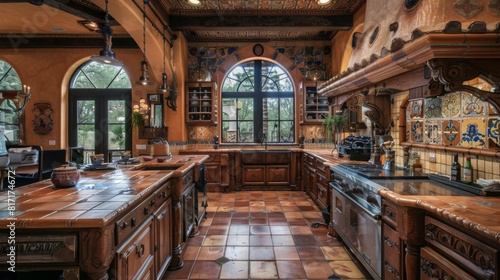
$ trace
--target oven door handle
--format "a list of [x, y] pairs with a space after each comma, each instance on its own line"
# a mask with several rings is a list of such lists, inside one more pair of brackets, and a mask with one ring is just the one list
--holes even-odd
[[330, 186], [332, 187], [343, 196], [351, 202], [360, 208], [365, 212], [366, 212], [369, 217], [375, 220], [381, 220], [382, 218], [380, 211], [379, 213], [371, 211], [365, 206], [361, 203], [354, 197], [343, 191], [340, 186], [337, 182], [332, 181], [331, 183], [330, 181]]

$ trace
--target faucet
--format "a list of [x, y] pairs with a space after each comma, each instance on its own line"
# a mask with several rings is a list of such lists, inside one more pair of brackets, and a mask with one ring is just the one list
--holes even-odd
[[261, 145], [264, 145], [265, 146], [265, 150], [267, 150], [267, 146], [266, 135], [264, 132], [261, 140]]

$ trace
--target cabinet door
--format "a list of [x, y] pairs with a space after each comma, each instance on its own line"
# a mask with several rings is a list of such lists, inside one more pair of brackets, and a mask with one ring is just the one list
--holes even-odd
[[289, 185], [290, 183], [289, 168], [288, 166], [267, 166], [266, 169], [266, 180], [268, 185]]
[[146, 275], [145, 271], [149, 270], [154, 258], [154, 248], [153, 227], [152, 216], [145, 221], [141, 227], [134, 231], [131, 237], [124, 242], [116, 252], [116, 258], [115, 256], [118, 279], [125, 279], [129, 280], [134, 279], [141, 278], [140, 276]]
[[214, 92], [214, 83], [186, 83], [186, 124], [199, 125], [201, 124], [206, 125], [215, 125], [217, 121], [216, 104], [216, 92]]
[[168, 198], [153, 214], [154, 218], [155, 248], [154, 257], [155, 255], [155, 263], [156, 279], [161, 279], [167, 268], [169, 263], [172, 256], [172, 209], [171, 198]]
[[243, 166], [243, 185], [265, 185], [265, 166], [260, 166], [257, 165], [253, 166]]
[[222, 181], [221, 172], [221, 165], [218, 163], [212, 163], [210, 164], [205, 164], [206, 172], [206, 180], [207, 186], [218, 186], [220, 185]]

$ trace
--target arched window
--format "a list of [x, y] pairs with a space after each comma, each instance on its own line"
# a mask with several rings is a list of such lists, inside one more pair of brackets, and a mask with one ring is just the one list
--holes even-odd
[[109, 65], [91, 61], [83, 64], [74, 74], [70, 82], [69, 97], [69, 145], [75, 147], [84, 147], [86, 154], [99, 153], [105, 154], [107, 160], [112, 160], [120, 158], [120, 151], [131, 150], [131, 124], [130, 120], [131, 114], [131, 85], [129, 77], [122, 67]]
[[[5, 126], [4, 136], [5, 140], [11, 143], [19, 143], [22, 136], [20, 129], [20, 114], [15, 110], [18, 108], [17, 99], [13, 94], [4, 93], [0, 99], [0, 124]], [[22, 84], [18, 75], [11, 65], [4, 61], [0, 60], [0, 91], [22, 91]]]
[[237, 65], [226, 77], [223, 83], [222, 90], [222, 142], [231, 143], [259, 143], [263, 142], [282, 143], [294, 143], [294, 131], [294, 91], [292, 81], [287, 73], [279, 66], [271, 62], [260, 60], [254, 60]]

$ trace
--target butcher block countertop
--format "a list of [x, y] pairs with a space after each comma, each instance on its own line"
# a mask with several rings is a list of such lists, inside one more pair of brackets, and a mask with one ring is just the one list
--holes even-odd
[[46, 180], [33, 184], [17, 188], [9, 192], [8, 189], [0, 194], [0, 227], [5, 228], [12, 221], [16, 221], [16, 228], [96, 228], [104, 226], [112, 222], [117, 217], [133, 208], [170, 178], [181, 176], [195, 165], [204, 162], [208, 157], [203, 155], [195, 156], [178, 155], [160, 163], [155, 160], [131, 166], [121, 166], [115, 170], [81, 171], [81, 177], [76, 187], [64, 188], [55, 188], [50, 180]]

